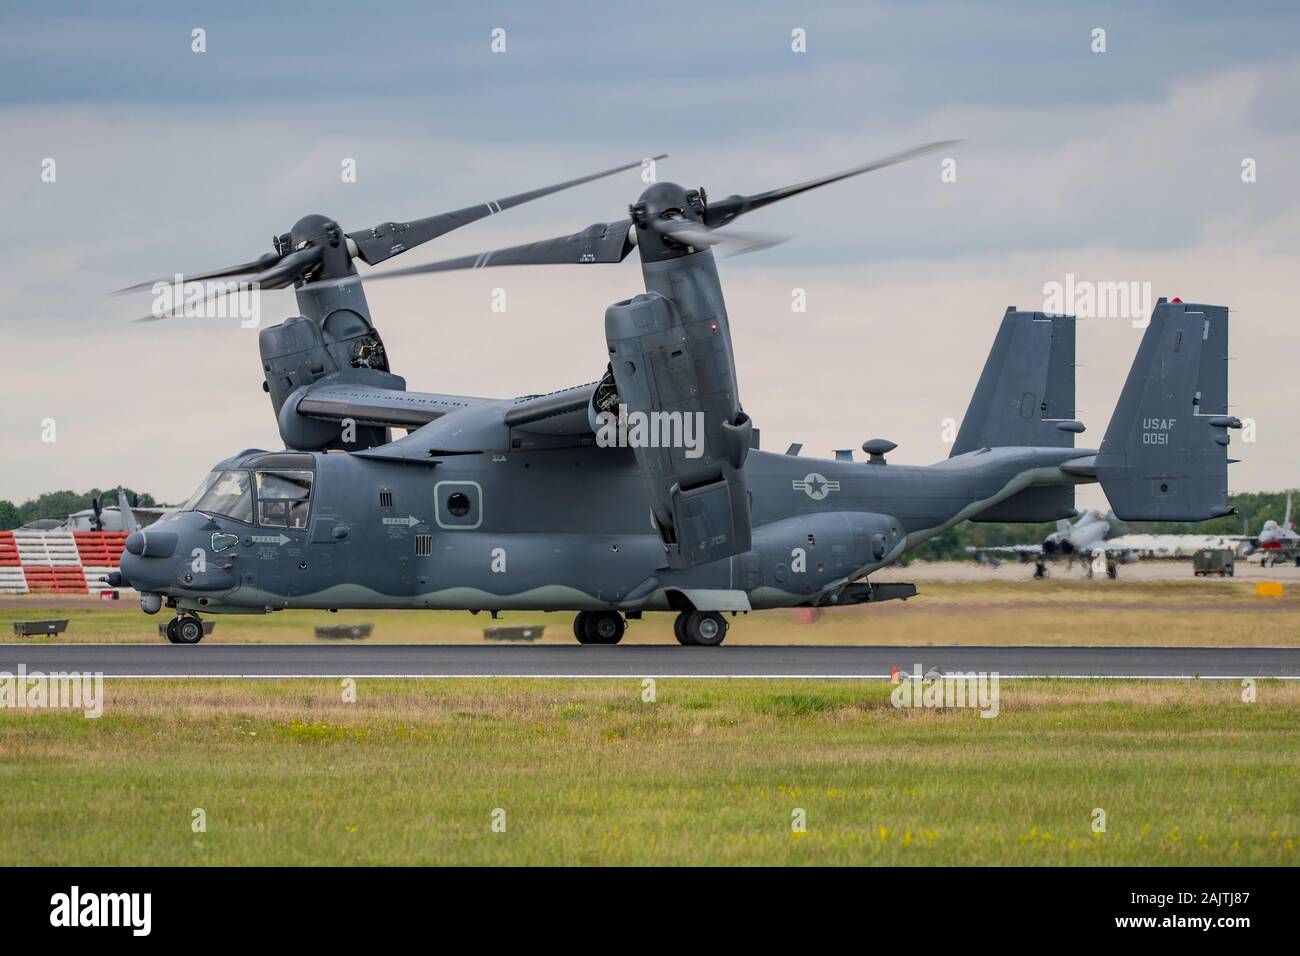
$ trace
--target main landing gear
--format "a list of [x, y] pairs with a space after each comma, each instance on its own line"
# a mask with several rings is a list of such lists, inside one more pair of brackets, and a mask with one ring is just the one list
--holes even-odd
[[200, 642], [204, 635], [203, 625], [199, 617], [191, 612], [178, 616], [167, 623], [166, 628], [166, 636], [169, 642], [175, 644], [196, 644]]
[[674, 623], [674, 632], [679, 644], [691, 646], [716, 646], [722, 643], [728, 630], [728, 623], [721, 613], [714, 611], [705, 612], [690, 610], [680, 612]]
[[622, 615], [614, 611], [584, 611], [579, 612], [575, 618], [573, 626], [575, 636], [581, 644], [594, 644], [613, 645], [619, 643], [625, 633], [626, 623]]
[[[728, 631], [728, 623], [721, 613], [714, 611], [705, 612], [689, 610], [680, 612], [674, 622], [674, 632], [679, 644], [690, 646], [716, 646], [722, 643]], [[576, 615], [573, 624], [574, 634], [579, 643], [586, 645], [614, 645], [620, 642], [626, 630], [626, 621], [620, 612], [584, 610]]]

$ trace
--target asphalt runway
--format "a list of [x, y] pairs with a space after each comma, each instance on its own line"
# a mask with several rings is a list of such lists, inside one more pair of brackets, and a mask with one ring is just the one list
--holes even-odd
[[1276, 677], [1300, 680], [1300, 648], [1262, 647], [1230, 648], [1193, 647], [957, 646], [946, 647], [744, 646], [697, 648], [666, 645], [597, 646], [443, 645], [377, 644], [303, 645], [5, 644], [0, 645], [0, 672], [15, 674], [21, 664], [28, 672], [98, 672], [107, 677], [485, 677], [496, 676], [602, 678], [682, 677], [719, 678], [774, 678], [779, 677], [889, 679], [894, 668], [909, 675], [919, 663], [923, 672], [996, 672], [1002, 677], [1213, 678]]

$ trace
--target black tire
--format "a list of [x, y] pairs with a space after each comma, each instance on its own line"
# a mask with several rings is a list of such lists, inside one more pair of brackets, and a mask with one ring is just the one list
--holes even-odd
[[681, 626], [682, 632], [691, 646], [716, 646], [721, 644], [727, 635], [728, 623], [721, 613], [714, 611], [705, 612], [693, 611], [685, 614]]
[[691, 642], [684, 632], [684, 624], [686, 619], [691, 612], [687, 611], [683, 611], [678, 614], [674, 620], [673, 628], [675, 636], [680, 645], [691, 646]]
[[174, 620], [173, 625], [168, 625], [169, 639], [174, 630], [175, 636], [173, 643], [190, 645], [197, 644], [202, 640], [204, 633], [202, 622], [197, 616], [187, 615]]
[[589, 617], [591, 612], [584, 610], [578, 612], [573, 621], [573, 630], [575, 638], [581, 643], [585, 643], [585, 622]]
[[179, 643], [177, 637], [177, 627], [179, 623], [179, 618], [173, 618], [166, 623], [165, 628], [165, 636], [169, 642], [174, 644]]
[[594, 611], [589, 613], [583, 624], [583, 637], [579, 638], [580, 643], [595, 645], [614, 645], [620, 642], [626, 627], [623, 617], [618, 612], [608, 611]]

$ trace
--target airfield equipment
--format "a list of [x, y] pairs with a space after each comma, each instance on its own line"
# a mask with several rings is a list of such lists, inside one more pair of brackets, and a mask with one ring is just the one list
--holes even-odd
[[1216, 574], [1222, 577], [1235, 575], [1235, 554], [1231, 549], [1221, 548], [1207, 548], [1196, 552], [1193, 558], [1193, 566], [1194, 576], [1207, 576]]

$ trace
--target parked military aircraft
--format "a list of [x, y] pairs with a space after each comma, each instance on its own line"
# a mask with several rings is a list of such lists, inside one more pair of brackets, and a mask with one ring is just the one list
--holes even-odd
[[1263, 566], [1278, 565], [1294, 560], [1300, 567], [1300, 538], [1291, 522], [1291, 495], [1288, 493], [1286, 513], [1281, 523], [1273, 519], [1265, 520], [1258, 535], [1202, 534], [1126, 533], [1106, 541], [1109, 547], [1133, 553], [1138, 560], [1189, 560], [1205, 550], [1233, 552], [1237, 557], [1260, 562]]
[[137, 503], [127, 503], [124, 495], [119, 488], [119, 506], [104, 507], [100, 497], [92, 497], [92, 506], [59, 518], [39, 518], [21, 525], [22, 529], [68, 531], [72, 532], [101, 531], [115, 532], [136, 530], [139, 526], [150, 524], [169, 509], [160, 507], [142, 506]]
[[982, 563], [995, 564], [1008, 557], [1018, 558], [1023, 563], [1033, 562], [1035, 566], [1034, 578], [1040, 579], [1047, 576], [1049, 562], [1064, 560], [1070, 568], [1076, 560], [1084, 564], [1089, 577], [1103, 572], [1111, 579], [1118, 577], [1118, 565], [1137, 562], [1139, 552], [1120, 541], [1107, 541], [1114, 528], [1113, 516], [1094, 509], [1083, 513], [1073, 525], [1066, 519], [1058, 520], [1055, 531], [1047, 535], [1040, 544], [968, 547], [967, 551]]
[[1292, 494], [1288, 492], [1284, 517], [1280, 525], [1276, 520], [1270, 519], [1265, 521], [1259, 534], [1249, 540], [1250, 548], [1247, 555], [1258, 553], [1264, 566], [1284, 564], [1287, 560], [1294, 560], [1296, 566], [1300, 566], [1300, 533], [1297, 533], [1292, 517]]
[[[820, 460], [759, 450], [759, 434], [740, 402], [728, 317], [713, 250], [735, 218], [787, 197], [951, 145], [932, 144], [831, 176], [761, 193], [710, 200], [704, 191], [661, 181], [645, 190], [625, 218], [558, 238], [400, 271], [404, 274], [501, 265], [617, 263], [637, 249], [646, 291], [609, 306], [604, 322], [609, 364], [598, 382], [541, 395], [496, 399], [412, 392], [386, 366], [354, 361], [375, 333], [356, 278], [305, 282], [296, 290], [303, 315], [261, 332], [262, 362], [286, 450], [241, 452], [218, 463], [186, 504], [128, 540], [119, 576], [141, 592], [142, 610], [176, 609], [168, 639], [193, 644], [203, 637], [198, 613], [260, 613], [285, 608], [410, 608], [578, 610], [574, 634], [582, 644], [617, 644], [628, 620], [649, 611], [675, 611], [677, 640], [686, 645], [719, 645], [728, 631], [724, 614], [779, 607], [825, 607], [911, 597], [915, 586], [868, 579], [912, 548], [964, 520], [1043, 521], [1074, 515], [1074, 485], [1098, 480], [1121, 518], [1196, 521], [1230, 513], [1226, 498], [1227, 430], [1241, 424], [1227, 413], [1228, 310], [1160, 299], [1099, 449], [1074, 448], [1074, 318], [1007, 309], [949, 459], [926, 467], [885, 462], [895, 444], [878, 438], [863, 443], [868, 461]], [[698, 426], [701, 442], [649, 441], [641, 421]], [[391, 427], [412, 429], [404, 438], [388, 441]]]

